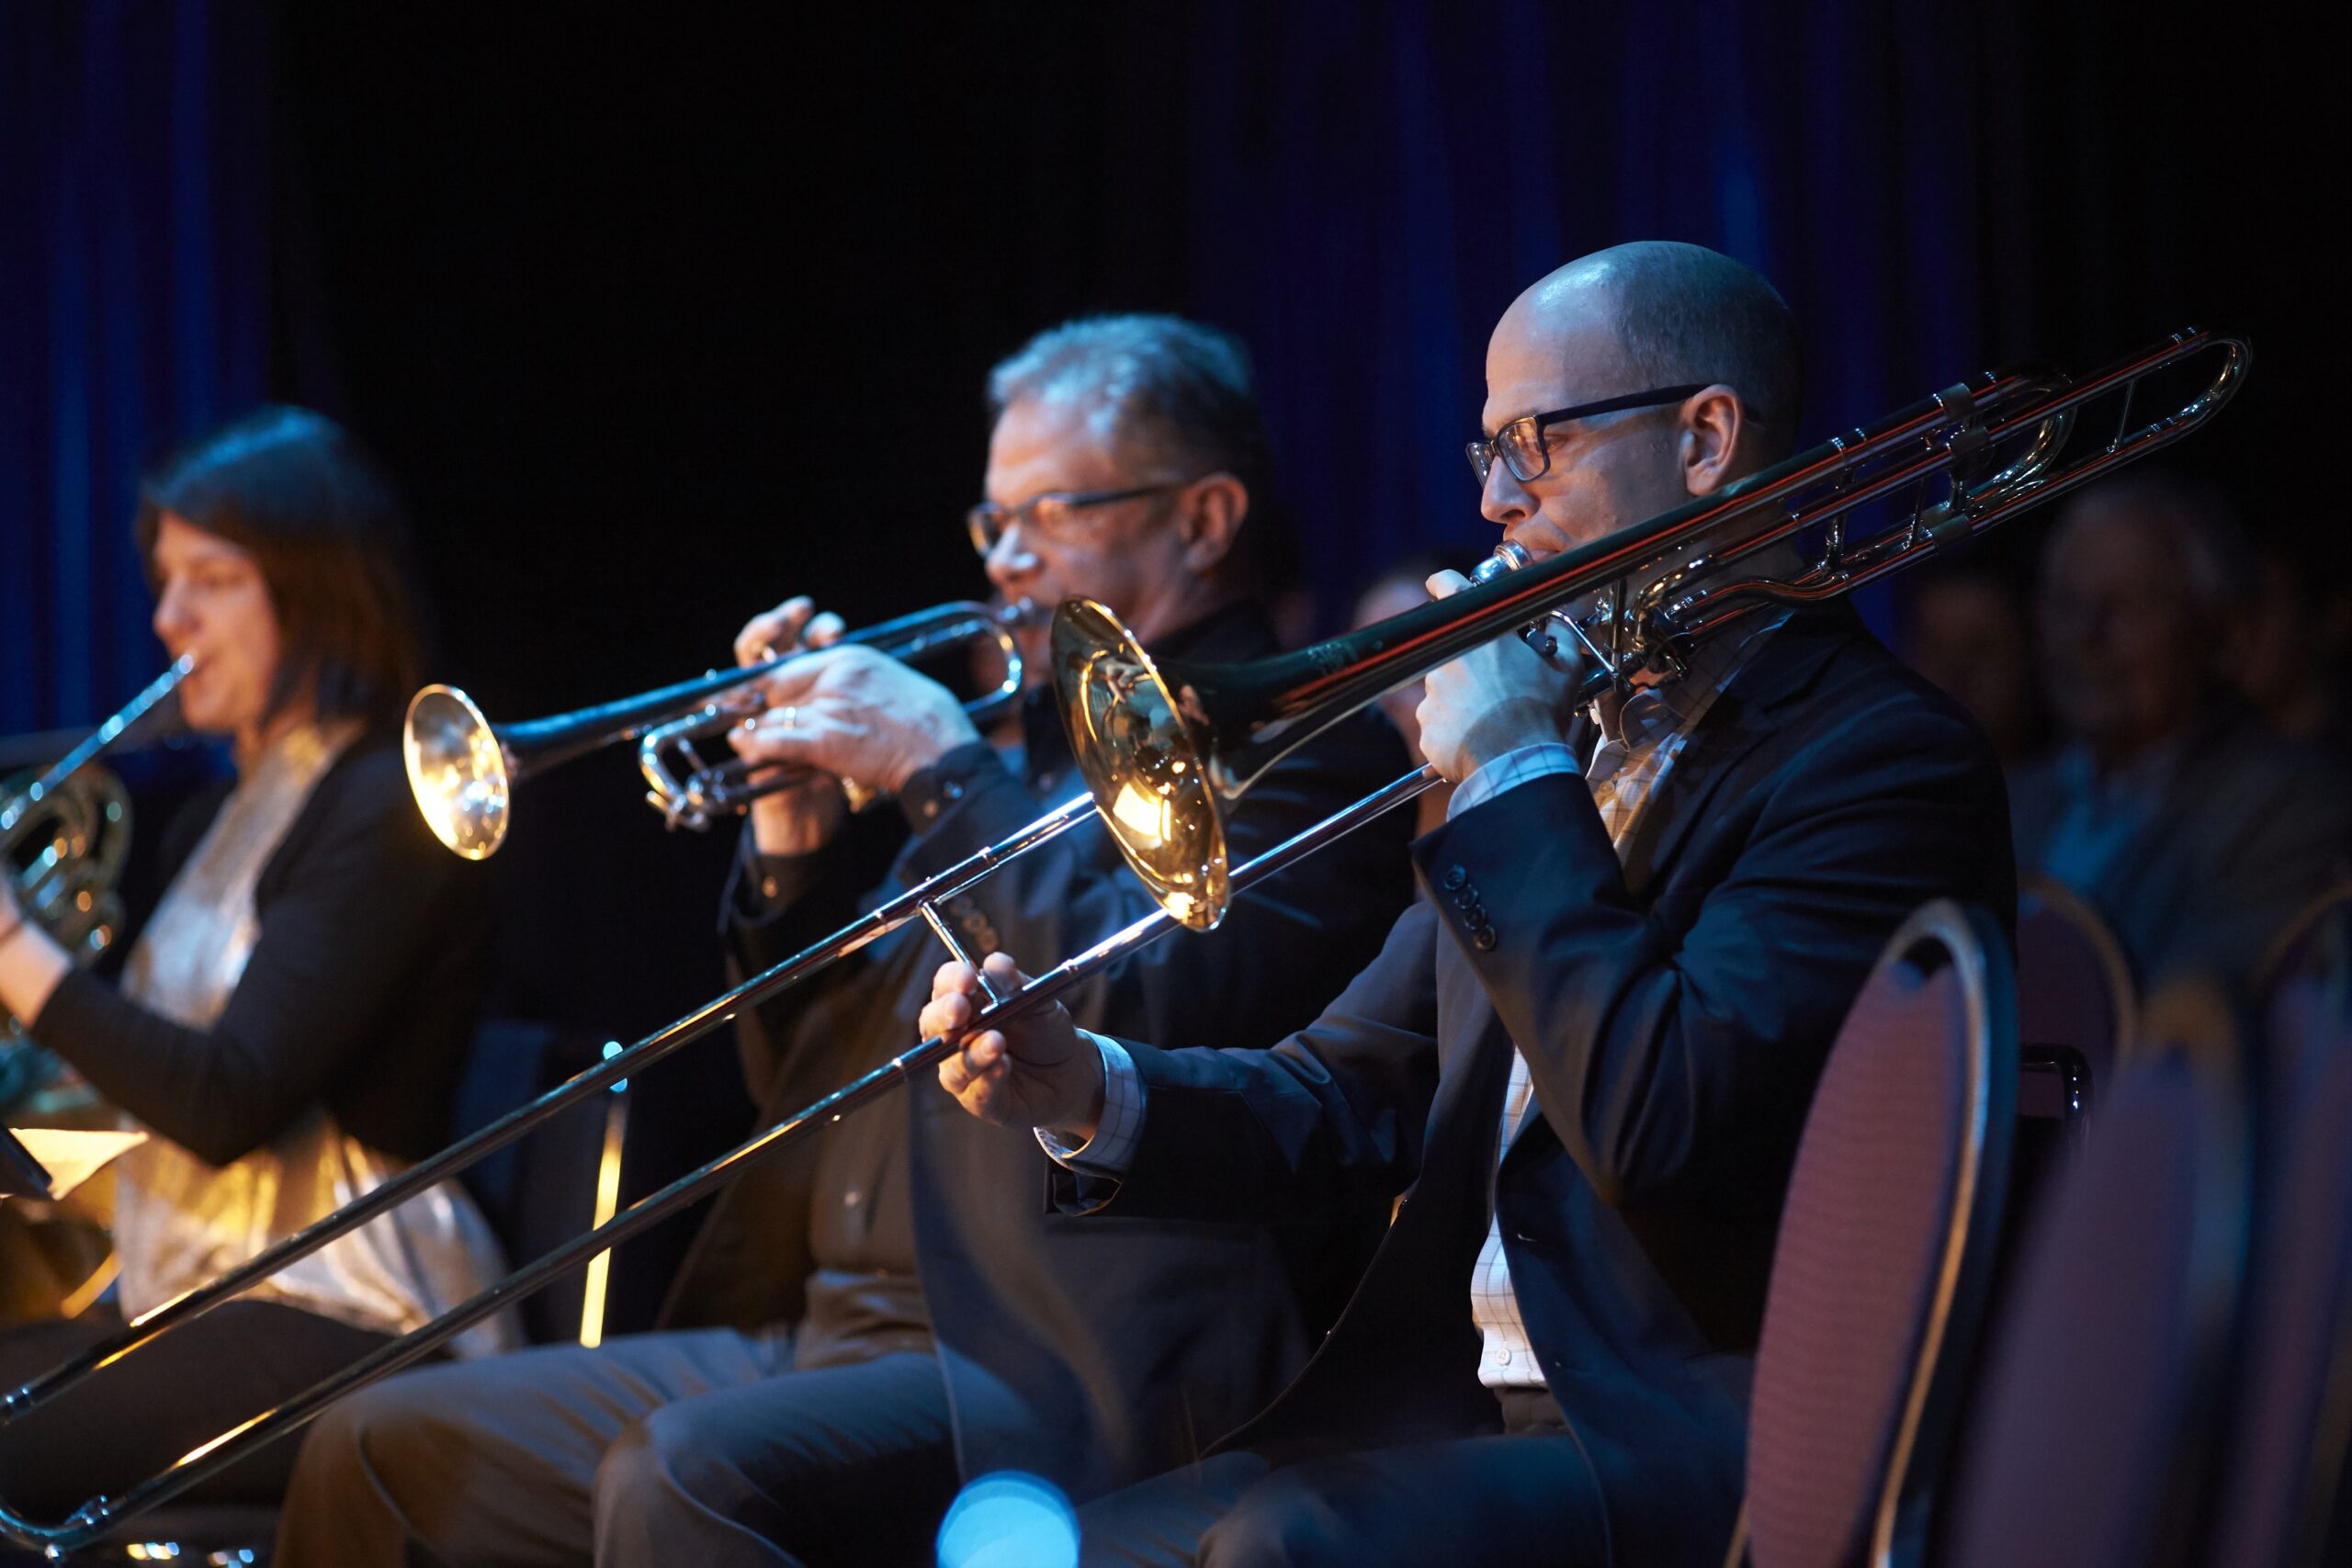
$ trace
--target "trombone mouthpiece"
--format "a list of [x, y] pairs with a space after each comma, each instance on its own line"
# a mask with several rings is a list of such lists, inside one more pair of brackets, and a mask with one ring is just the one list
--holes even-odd
[[1506, 572], [1520, 570], [1531, 563], [1532, 554], [1515, 542], [1506, 541], [1498, 545], [1487, 558], [1479, 562], [1473, 571], [1473, 580], [1478, 582], [1491, 581]]

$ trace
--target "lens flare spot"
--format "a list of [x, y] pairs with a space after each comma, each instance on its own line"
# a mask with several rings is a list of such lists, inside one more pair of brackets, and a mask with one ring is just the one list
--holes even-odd
[[1063, 1493], [1044, 1478], [1007, 1470], [981, 1476], [964, 1488], [948, 1509], [937, 1540], [938, 1568], [1075, 1568], [1079, 1561], [1079, 1533], [1074, 1511]]

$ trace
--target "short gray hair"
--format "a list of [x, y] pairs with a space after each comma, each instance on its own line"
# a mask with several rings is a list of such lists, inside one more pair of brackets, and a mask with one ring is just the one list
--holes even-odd
[[1803, 400], [1803, 357], [1795, 317], [1779, 293], [1761, 275], [1733, 258], [1700, 245], [1650, 240], [1622, 245], [1602, 253], [1616, 309], [1620, 340], [1636, 371], [1651, 386], [1724, 383], [1739, 395], [1747, 419], [1760, 427], [1759, 444], [1769, 460], [1777, 460], [1793, 452]]
[[1257, 501], [1271, 478], [1271, 451], [1257, 400], [1247, 351], [1231, 334], [1171, 314], [1116, 314], [1079, 318], [1044, 331], [994, 367], [987, 384], [990, 413], [999, 416], [1014, 401], [1036, 399], [1087, 404], [1091, 422], [1113, 446], [1169, 468], [1168, 478], [1187, 479], [1221, 469], [1235, 474]]

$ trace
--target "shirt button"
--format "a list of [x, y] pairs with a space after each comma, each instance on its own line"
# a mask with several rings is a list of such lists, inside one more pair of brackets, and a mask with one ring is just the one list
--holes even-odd
[[934, 819], [938, 814], [939, 808], [937, 800], [926, 799], [922, 806], [922, 813], [926, 820]]
[[857, 1189], [850, 1189], [844, 1194], [842, 1200], [843, 1206], [847, 1208], [856, 1208], [862, 1201], [862, 1194]]
[[1474, 938], [1474, 945], [1478, 951], [1485, 952], [1492, 951], [1498, 943], [1498, 939], [1496, 932], [1490, 925], [1477, 930]]
[[762, 884], [762, 890], [764, 897], [772, 899], [778, 896], [778, 884], [775, 878], [771, 877], [763, 880]]
[[1468, 881], [1468, 874], [1464, 866], [1457, 864], [1449, 869], [1445, 874], [1444, 885], [1448, 889], [1462, 888]]

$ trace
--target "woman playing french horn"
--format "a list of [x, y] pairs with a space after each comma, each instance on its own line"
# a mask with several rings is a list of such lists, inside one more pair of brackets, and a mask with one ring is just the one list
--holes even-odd
[[[135, 532], [157, 598], [153, 626], [172, 656], [195, 661], [177, 691], [189, 728], [228, 742], [234, 775], [194, 799], [164, 834], [169, 882], [116, 984], [78, 968], [0, 880], [0, 1006], [151, 1135], [116, 1161], [115, 1242], [122, 1268], [114, 1296], [75, 1318], [0, 1335], [0, 1382], [40, 1372], [341, 1205], [447, 1141], [448, 1106], [487, 974], [478, 873], [434, 845], [409, 802], [396, 726], [419, 661], [403, 521], [388, 487], [351, 437], [318, 414], [273, 408], [198, 441], [144, 483]], [[154, 1351], [104, 1371], [52, 1404], [0, 1430], [0, 1468], [17, 1504], [65, 1506], [147, 1474], [291, 1391], [471, 1293], [502, 1270], [488, 1228], [460, 1191], [447, 1185], [328, 1247]], [[217, 1479], [203, 1496], [273, 1499], [292, 1456], [282, 1443]], [[494, 1323], [475, 1331], [475, 1348], [498, 1347]]]

